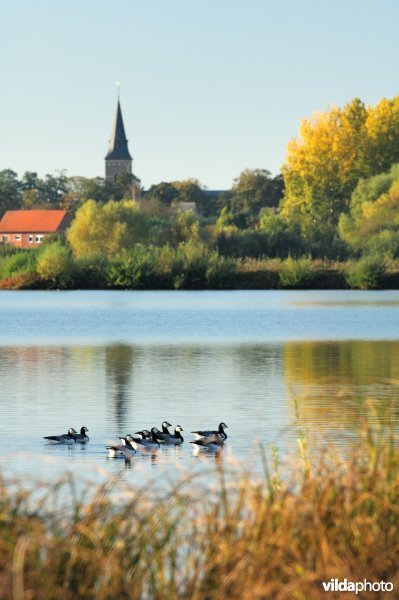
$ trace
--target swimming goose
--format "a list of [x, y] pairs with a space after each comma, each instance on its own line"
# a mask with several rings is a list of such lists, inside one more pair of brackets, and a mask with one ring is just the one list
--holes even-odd
[[171, 424], [166, 421], [165, 420], [162, 424], [162, 432], [157, 429], [158, 428], [152, 428], [155, 429], [157, 441], [161, 443], [166, 443], [171, 434], [168, 429], [168, 427], [171, 427]]
[[128, 433], [124, 438], [119, 438], [122, 443], [116, 445], [106, 446], [106, 448], [109, 452], [110, 457], [125, 457], [136, 453], [135, 449], [130, 445], [130, 440], [134, 438]]
[[179, 425], [177, 425], [174, 430], [174, 434], [170, 434], [166, 440], [165, 441], [166, 444], [173, 444], [175, 445], [180, 444], [184, 442], [184, 439], [182, 435], [181, 436], [181, 431], [183, 431], [183, 428]]
[[151, 432], [146, 429], [144, 429], [144, 430], [136, 432], [135, 431], [135, 435], [139, 435], [140, 437], [140, 439], [148, 439], [152, 438], [152, 436]]
[[63, 434], [56, 436], [47, 436], [43, 438], [53, 443], [70, 445], [76, 443], [76, 436], [78, 435], [75, 429], [71, 427], [71, 428], [68, 429], [68, 433], [67, 434]]
[[193, 444], [193, 449], [197, 451], [200, 450], [215, 452], [221, 450], [223, 446], [223, 442], [222, 435], [218, 432], [216, 432], [215, 439], [211, 439], [210, 440], [211, 436], [206, 437], [203, 439], [198, 439], [189, 443]]
[[132, 438], [129, 442], [132, 447], [136, 450], [156, 449], [160, 447], [160, 445], [156, 438], [156, 428], [151, 428], [151, 438], [145, 438], [146, 429], [139, 433], [144, 437], [138, 438]]
[[85, 443], [89, 441], [89, 436], [87, 436], [86, 432], [90, 431], [84, 426], [80, 428], [80, 434], [76, 434], [75, 437], [75, 441], [78, 443]]
[[[160, 431], [158, 428], [154, 427], [153, 429], [154, 429], [155, 436], [158, 442], [161, 443], [166, 443], [166, 441], [170, 436], [172, 434], [168, 433], [165, 433]], [[150, 436], [147, 435], [146, 434], [144, 439], [150, 439], [148, 438], [153, 436], [150, 433]]]
[[228, 428], [224, 422], [221, 422], [217, 431], [216, 430], [196, 431], [190, 432], [197, 436], [196, 439], [199, 440], [205, 440], [211, 437], [210, 442], [212, 438], [214, 442], [218, 439], [216, 436], [220, 436], [221, 441], [223, 442], [227, 439], [227, 435], [224, 431], [225, 428]]

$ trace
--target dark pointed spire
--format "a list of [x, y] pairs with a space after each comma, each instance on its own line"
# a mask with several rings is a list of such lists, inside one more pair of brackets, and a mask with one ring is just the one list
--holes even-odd
[[105, 158], [107, 160], [128, 160], [133, 161], [128, 149], [128, 141], [126, 138], [122, 115], [119, 98], [118, 98], [117, 109], [113, 129], [109, 143], [108, 152]]

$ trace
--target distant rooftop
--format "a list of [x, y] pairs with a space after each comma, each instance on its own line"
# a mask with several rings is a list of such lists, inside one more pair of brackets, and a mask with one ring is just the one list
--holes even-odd
[[7, 211], [4, 215], [0, 222], [0, 233], [52, 233], [62, 230], [66, 225], [68, 221], [67, 210], [27, 210], [25, 211]]
[[212, 196], [217, 196], [227, 192], [230, 192], [230, 190], [212, 190], [204, 189], [206, 190], [202, 190], [205, 195]]

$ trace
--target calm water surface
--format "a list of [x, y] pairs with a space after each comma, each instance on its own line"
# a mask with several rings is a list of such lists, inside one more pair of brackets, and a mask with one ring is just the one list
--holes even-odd
[[[213, 466], [214, 456], [194, 456], [189, 440], [191, 430], [215, 427], [222, 420], [228, 424], [229, 437], [221, 458], [234, 468], [234, 461], [251, 461], [254, 469], [261, 469], [256, 447], [260, 441], [265, 447], [276, 446], [281, 454], [296, 452], [298, 425], [310, 436], [323, 443], [331, 441], [344, 449], [354, 437], [368, 397], [383, 402], [398, 398], [399, 368], [399, 292], [307, 291], [169, 292], [0, 292], [0, 467], [4, 474], [54, 480], [67, 470], [86, 480], [100, 480], [110, 472], [138, 485], [151, 478], [172, 482], [182, 470], [194, 473]], [[104, 446], [120, 435], [161, 424], [163, 420], [182, 425], [186, 441], [182, 447], [166, 447], [151, 455], [136, 455], [125, 469], [124, 461], [107, 458]], [[64, 433], [69, 426], [90, 428], [90, 443], [85, 446], [59, 447], [47, 445], [41, 436]]]

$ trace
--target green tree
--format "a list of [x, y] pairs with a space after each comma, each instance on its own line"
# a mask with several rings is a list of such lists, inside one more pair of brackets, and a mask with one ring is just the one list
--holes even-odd
[[145, 242], [148, 235], [149, 225], [147, 217], [140, 212], [138, 204], [132, 200], [112, 201], [105, 204], [97, 203], [93, 200], [89, 200], [80, 207], [67, 233], [68, 240], [75, 255], [80, 256], [97, 253], [101, 253], [108, 257], [113, 257], [125, 249], [133, 248], [136, 244]]
[[42, 180], [38, 176], [37, 172], [26, 171], [23, 175], [21, 181], [21, 188], [23, 191], [28, 190], [37, 190], [41, 188], [43, 184]]
[[45, 198], [42, 191], [43, 189], [43, 182], [38, 176], [36, 172], [26, 171], [22, 177], [20, 185], [22, 194], [21, 200], [22, 208], [31, 209], [31, 208], [45, 204]]
[[7, 210], [16, 210], [20, 208], [21, 204], [21, 186], [16, 173], [10, 169], [7, 169], [0, 171], [0, 219]]
[[44, 203], [39, 190], [34, 188], [32, 189], [28, 189], [23, 191], [22, 196], [22, 209], [31, 209], [41, 207]]
[[394, 182], [399, 180], [399, 164], [392, 165], [390, 171], [365, 179], [360, 179], [353, 193], [352, 194], [349, 208], [351, 216], [356, 216], [361, 214], [363, 204], [369, 202], [374, 202], [383, 194], [388, 192]]
[[20, 186], [22, 193], [22, 207], [29, 209], [34, 207], [39, 208], [58, 208], [63, 205], [64, 199], [68, 192], [68, 179], [63, 171], [55, 175], [47, 174], [44, 179], [39, 178], [36, 172], [26, 171], [22, 177]]
[[303, 253], [303, 243], [300, 236], [300, 232], [298, 226], [294, 224], [288, 224], [274, 209], [270, 208], [263, 211], [256, 228], [261, 232], [264, 233], [267, 239], [267, 255], [271, 257], [287, 257], [288, 255], [297, 256]]
[[116, 175], [114, 182], [110, 184], [110, 191], [114, 200], [130, 199], [135, 200], [139, 200], [141, 193], [141, 183], [139, 179], [134, 175], [130, 173], [120, 173]]
[[79, 176], [69, 177], [67, 181], [67, 192], [71, 197], [75, 204], [83, 203], [90, 199], [101, 203], [105, 203], [111, 199], [112, 193], [112, 184], [111, 184], [100, 177], [92, 178], [87, 178]]
[[232, 194], [231, 190], [202, 190], [202, 197], [196, 201], [198, 210], [201, 215], [206, 218], [217, 218], [225, 206], [230, 206]]
[[264, 169], [253, 169], [255, 170], [245, 169], [233, 183], [231, 204], [234, 212], [243, 212], [253, 216], [257, 216], [262, 208], [278, 206], [283, 194], [283, 190], [284, 184], [282, 176], [272, 177], [270, 172]]
[[223, 233], [229, 235], [238, 231], [238, 227], [236, 223], [236, 217], [229, 211], [229, 207], [225, 205], [222, 209], [218, 218], [216, 222], [215, 228], [217, 233]]
[[349, 215], [342, 214], [339, 223], [339, 231], [341, 236], [350, 247], [357, 252], [364, 253], [375, 253], [395, 256], [399, 256], [399, 165], [394, 165], [389, 172], [365, 180], [361, 180], [352, 195]]
[[169, 228], [167, 240], [173, 247], [177, 247], [180, 243], [189, 242], [196, 244], [202, 241], [200, 223], [197, 215], [191, 211], [178, 211], [177, 214], [172, 215], [169, 221]]
[[178, 192], [178, 196], [176, 199], [181, 202], [193, 202], [199, 207], [202, 203], [204, 198], [204, 194], [202, 189], [198, 180], [194, 179], [186, 179], [188, 180], [175, 181], [171, 184], [176, 188]]
[[61, 171], [56, 175], [47, 174], [42, 184], [42, 191], [47, 203], [53, 208], [57, 208], [63, 197], [67, 192], [67, 178], [64, 172]]
[[357, 261], [347, 263], [345, 273], [345, 279], [351, 288], [360, 289], [378, 289], [381, 285], [382, 280], [386, 273], [386, 267], [382, 257], [374, 255], [366, 255]]
[[150, 200], [154, 200], [170, 205], [174, 200], [178, 198], [179, 193], [175, 186], [171, 183], [167, 182], [163, 182], [151, 186], [146, 193], [146, 197]]
[[44, 246], [37, 260], [37, 271], [40, 277], [46, 281], [52, 284], [63, 287], [67, 285], [69, 278], [70, 265], [71, 261], [70, 256], [70, 252], [67, 247], [58, 242], [54, 242]]

